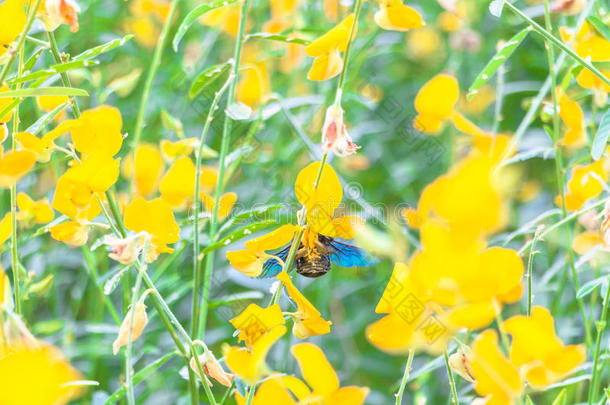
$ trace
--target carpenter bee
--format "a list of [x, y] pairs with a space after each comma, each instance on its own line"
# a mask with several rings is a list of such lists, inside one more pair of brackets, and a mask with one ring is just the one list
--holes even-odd
[[[317, 234], [317, 241], [314, 236], [313, 242], [307, 243], [301, 242], [297, 251], [295, 258], [296, 269], [298, 273], [306, 277], [314, 278], [319, 277], [329, 272], [332, 263], [344, 267], [368, 266], [377, 263], [378, 259], [369, 254], [363, 250], [354, 246], [340, 242], [334, 238]], [[264, 262], [263, 271], [259, 277], [264, 278], [273, 277], [280, 273], [282, 269], [282, 265], [274, 257]], [[290, 243], [275, 255], [282, 260], [286, 260], [291, 246]]]

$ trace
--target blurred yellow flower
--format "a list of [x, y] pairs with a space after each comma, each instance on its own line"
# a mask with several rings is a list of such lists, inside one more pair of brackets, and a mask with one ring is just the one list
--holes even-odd
[[11, 213], [7, 212], [0, 221], [0, 246], [10, 238], [12, 234], [12, 226]]
[[[145, 197], [151, 195], [156, 191], [164, 166], [163, 159], [159, 149], [156, 145], [147, 143], [139, 143], [136, 149], [134, 162], [135, 172], [133, 175], [134, 181], [138, 195]], [[131, 175], [126, 177], [131, 177]]]
[[[13, 102], [15, 98], [9, 97], [4, 98], [0, 98], [0, 111], [1, 111], [9, 107]], [[7, 123], [11, 119], [13, 112], [12, 108], [11, 110], [4, 115], [5, 116], [0, 116], [0, 124]], [[10, 87], [0, 84], [0, 93], [2, 93], [10, 91]], [[4, 48], [0, 42], [0, 56], [4, 50]], [[0, 7], [9, 2], [15, 1], [13, 0], [8, 0], [3, 3]], [[0, 18], [2, 18], [2, 13], [0, 13]]]
[[558, 105], [559, 111], [559, 115], [566, 128], [562, 138], [561, 143], [567, 147], [573, 149], [583, 147], [586, 143], [586, 136], [584, 120], [584, 114], [578, 102], [572, 100], [564, 93], [560, 96]]
[[[224, 6], [206, 13], [199, 18], [199, 22], [204, 25], [215, 27], [232, 36], [237, 36], [239, 27], [240, 11], [240, 2], [235, 2], [235, 3]], [[248, 22], [246, 26], [246, 31], [248, 31], [250, 25]]]
[[[603, 190], [603, 184], [607, 181], [607, 176], [603, 166], [603, 159], [586, 165], [575, 165], [567, 184], [565, 196], [565, 205], [567, 210], [571, 211], [575, 211], [583, 207], [586, 202], [600, 194]], [[557, 195], [556, 203], [561, 206], [561, 197]]]
[[352, 25], [354, 22], [354, 14], [350, 14], [341, 22], [326, 33], [311, 43], [305, 48], [305, 52], [310, 56], [315, 58], [312, 66], [308, 74], [309, 79], [315, 81], [322, 81], [327, 80], [337, 75], [341, 72], [343, 65], [343, 61], [340, 53], [345, 51], [348, 43]]
[[57, 348], [38, 342], [36, 346], [19, 343], [12, 346], [0, 359], [0, 381], [2, 381], [2, 395], [0, 401], [1, 405], [21, 405], [25, 404], [40, 405], [63, 405], [82, 394], [80, 389], [69, 384], [81, 379], [80, 375], [68, 362]]
[[414, 9], [403, 4], [401, 0], [380, 0], [380, 9], [375, 14], [374, 18], [376, 23], [382, 28], [387, 30], [406, 31], [410, 29], [415, 29], [420, 28], [425, 24], [420, 14]]
[[415, 99], [415, 108], [419, 115], [415, 119], [415, 124], [416, 128], [426, 133], [431, 134], [439, 132], [444, 121], [450, 118], [453, 112], [459, 97], [459, 86], [457, 81], [453, 76], [446, 74], [439, 74], [426, 83], [418, 92]]
[[[69, 97], [65, 96], [40, 96], [36, 98], [36, 102], [38, 106], [41, 110], [45, 112], [49, 112], [53, 110], [59, 106], [69, 101]], [[60, 112], [54, 119], [56, 121], [60, 121], [64, 119], [66, 115], [66, 108], [64, 107]]]
[[[221, 220], [225, 218], [229, 215], [237, 201], [238, 197], [236, 193], [232, 192], [228, 192], [221, 195], [219, 202], [219, 206], [218, 217]], [[215, 201], [213, 197], [209, 195], [202, 191], [200, 194], [200, 198], [207, 212], [212, 213], [214, 209], [215, 205]]]
[[159, 188], [161, 194], [161, 198], [173, 207], [178, 207], [187, 204], [187, 199], [194, 195], [196, 172], [196, 168], [190, 157], [183, 156], [176, 159], [172, 165], [165, 174], [161, 180]]
[[[263, 382], [261, 384], [258, 388], [251, 402], [251, 405], [266, 405], [270, 404], [283, 405], [297, 405], [297, 403], [287, 390], [287, 387], [284, 381], [290, 377], [275, 377], [271, 376]], [[238, 405], [245, 405], [249, 402], [235, 389], [235, 398]], [[302, 384], [296, 377], [295, 380]]]
[[[8, 47], [19, 35], [22, 32], [26, 22], [26, 15], [22, 4], [20, 0], [6, 0], [0, 4], [0, 25], [2, 29], [0, 32], [0, 57], [6, 52]], [[3, 105], [7, 99], [0, 99], [0, 111], [6, 107]], [[3, 87], [7, 86], [1, 86], [0, 91], [8, 91]], [[8, 120], [0, 120], [0, 122], [5, 122]]]
[[42, 224], [47, 223], [53, 220], [54, 213], [49, 203], [48, 199], [45, 198], [38, 201], [35, 201], [24, 192], [17, 193], [17, 206], [19, 210], [17, 214], [18, 220], [27, 223], [33, 222], [35, 223]]
[[330, 332], [330, 327], [332, 322], [324, 320], [318, 310], [311, 303], [293, 284], [290, 277], [286, 271], [282, 271], [276, 278], [283, 282], [288, 294], [297, 305], [297, 312], [291, 315], [294, 319], [293, 333], [296, 338], [303, 339], [313, 336], [326, 334]]
[[31, 170], [35, 163], [36, 159], [36, 155], [30, 151], [17, 151], [11, 150], [5, 153], [4, 153], [1, 144], [0, 147], [0, 189], [4, 188], [8, 188], [14, 185]]
[[573, 49], [578, 55], [585, 59], [589, 58], [591, 62], [599, 62], [610, 61], [610, 41], [598, 34], [596, 30], [587, 22], [580, 29], [575, 35], [565, 26], [560, 27], [560, 34], [563, 41], [566, 42], [573, 40]]
[[531, 317], [520, 315], [511, 318], [504, 322], [505, 330], [513, 336], [510, 351], [510, 358], [513, 364], [524, 369], [526, 379], [533, 388], [544, 389], [549, 385], [561, 380], [586, 360], [586, 353], [584, 345], [573, 345], [565, 346], [555, 333], [553, 317], [546, 308], [537, 306], [532, 309]]
[[460, 17], [457, 13], [445, 11], [438, 15], [437, 19], [437, 23], [440, 28], [444, 31], [451, 32], [458, 30], [462, 25], [462, 21]]
[[66, 221], [50, 227], [50, 234], [53, 239], [66, 243], [69, 247], [75, 248], [84, 245], [88, 239], [88, 225], [73, 221]]
[[137, 197], [127, 206], [124, 216], [124, 224], [126, 228], [136, 233], [145, 232], [151, 237], [150, 243], [145, 252], [146, 261], [149, 263], [155, 260], [162, 253], [172, 253], [174, 250], [166, 245], [180, 241], [180, 230], [170, 206], [160, 198], [149, 201], [147, 201], [141, 197]]
[[411, 58], [418, 60], [425, 60], [433, 57], [439, 55], [439, 51], [442, 44], [442, 38], [438, 31], [431, 27], [425, 27], [412, 31], [407, 34], [407, 52]]
[[358, 405], [363, 404], [365, 399], [369, 392], [369, 388], [354, 386], [340, 387], [340, 383], [335, 371], [320, 348], [311, 343], [300, 343], [295, 345], [291, 348], [291, 352], [298, 362], [303, 378], [307, 383], [311, 389], [311, 393], [304, 398], [298, 398], [303, 403], [319, 403], [323, 405]]
[[475, 340], [472, 346], [472, 354], [470, 358], [469, 367], [472, 376], [475, 380], [474, 387], [477, 393], [485, 398], [477, 398], [473, 404], [478, 404], [511, 405], [523, 394], [523, 381], [516, 366], [511, 363], [505, 356], [499, 348], [497, 335], [494, 330], [486, 330], [480, 334]]
[[271, 85], [269, 79], [265, 62], [245, 62], [240, 69], [240, 78], [237, 85], [236, 96], [237, 100], [245, 104], [251, 108], [255, 109], [268, 98], [271, 93]]
[[151, 48], [156, 45], [160, 32], [159, 25], [166, 21], [170, 8], [170, 2], [165, 0], [135, 0], [130, 3], [129, 9], [131, 13], [130, 17], [126, 18], [125, 23], [126, 30], [134, 35], [137, 42], [146, 47]]
[[246, 242], [244, 250], [234, 251], [227, 252], [226, 257], [234, 268], [239, 271], [250, 277], [257, 277], [261, 274], [264, 263], [269, 259], [275, 257], [265, 252], [282, 247], [291, 241], [298, 228], [294, 225], [286, 224], [269, 233]]
[[161, 150], [165, 159], [172, 160], [178, 157], [184, 156], [188, 156], [198, 147], [199, 143], [199, 139], [195, 138], [186, 138], [173, 142], [164, 138], [161, 142]]

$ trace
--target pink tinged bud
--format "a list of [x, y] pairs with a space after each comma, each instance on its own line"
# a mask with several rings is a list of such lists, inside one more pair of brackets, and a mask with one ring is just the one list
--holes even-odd
[[332, 150], [336, 155], [341, 157], [350, 155], [356, 152], [361, 147], [353, 142], [346, 129], [343, 118], [343, 111], [341, 107], [336, 105], [332, 105], [327, 110], [324, 124], [322, 130], [322, 148], [325, 154]]
[[104, 244], [110, 248], [109, 257], [123, 264], [131, 264], [137, 259], [140, 249], [138, 246], [138, 237], [118, 238], [111, 235], [106, 235], [104, 238]]
[[73, 0], [46, 0], [45, 7], [48, 15], [48, 19], [46, 22], [47, 30], [51, 31], [58, 27], [59, 25], [64, 24], [70, 25], [72, 32], [78, 32], [79, 27], [77, 14], [81, 11], [79, 5]]
[[117, 339], [113, 343], [113, 353], [116, 355], [121, 347], [126, 345], [129, 341], [129, 334], [130, 324], [132, 324], [131, 331], [131, 341], [135, 341], [140, 336], [148, 321], [146, 310], [146, 306], [141, 302], [137, 302], [135, 308], [135, 310], [132, 321], [132, 312], [133, 308], [128, 311], [121, 325]]

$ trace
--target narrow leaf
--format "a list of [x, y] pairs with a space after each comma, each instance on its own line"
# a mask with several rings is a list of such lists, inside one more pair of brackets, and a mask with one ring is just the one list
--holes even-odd
[[123, 45], [134, 37], [130, 34], [125, 36], [121, 38], [116, 39], [106, 43], [89, 49], [73, 58], [75, 60], [89, 59], [95, 57], [112, 50]]
[[217, 242], [210, 245], [203, 250], [203, 254], [220, 249], [254, 233], [267, 228], [275, 224], [275, 220], [266, 220], [250, 224], [231, 233]]
[[247, 35], [246, 39], [261, 39], [270, 40], [288, 43], [291, 44], [308, 45], [312, 42], [306, 39], [298, 38], [292, 38], [286, 35], [274, 34], [259, 32], [260, 33], [255, 33]]
[[586, 296], [596, 289], [596, 288], [607, 280], [608, 280], [608, 276], [606, 275], [601, 277], [600, 277], [590, 281], [581, 286], [576, 295], [576, 299], [580, 299]]
[[473, 96], [493, 75], [497, 70], [512, 54], [525, 38], [531, 29], [530, 27], [526, 27], [514, 36], [508, 41], [504, 45], [488, 63], [475, 79], [468, 92], [468, 97]]
[[89, 94], [84, 90], [76, 88], [62, 87], [47, 87], [43, 88], [31, 88], [9, 91], [0, 93], [0, 98], [21, 97], [51, 96], [88, 96]]
[[603, 23], [600, 19], [594, 16], [588, 16], [587, 20], [600, 34], [606, 38], [606, 40], [610, 41], [610, 30], [607, 25]]
[[189, 90], [189, 97], [192, 99], [198, 95], [202, 91], [221, 77], [227, 75], [233, 62], [231, 60], [222, 64], [218, 64], [210, 67], [205, 70], [198, 75], [193, 82]]
[[567, 389], [563, 388], [552, 403], [552, 405], [564, 405], [566, 401], [566, 390]]
[[201, 16], [206, 13], [213, 10], [233, 3], [238, 0], [213, 0], [208, 3], [201, 5], [197, 7], [187, 14], [187, 15], [181, 23], [173, 39], [172, 43], [174, 51], [177, 51], [180, 42], [193, 22]]
[[250, 292], [245, 292], [233, 294], [226, 296], [219, 297], [219, 298], [210, 302], [210, 308], [214, 308], [219, 306], [231, 304], [244, 301], [258, 300], [263, 298], [264, 294], [259, 291], [248, 291]]
[[52, 122], [55, 117], [66, 107], [66, 103], [62, 103], [51, 111], [45, 114], [41, 117], [34, 123], [25, 130], [25, 132], [28, 132], [34, 135], [36, 135], [45, 127]]
[[592, 143], [591, 151], [591, 155], [594, 160], [599, 160], [603, 154], [605, 150], [610, 133], [610, 108], [607, 109], [602, 117], [601, 121]]

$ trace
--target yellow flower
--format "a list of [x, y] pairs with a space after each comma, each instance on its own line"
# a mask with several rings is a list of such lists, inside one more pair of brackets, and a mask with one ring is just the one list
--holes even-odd
[[[40, 96], [36, 98], [36, 102], [38, 106], [41, 110], [45, 112], [49, 112], [61, 105], [69, 102], [69, 96]], [[62, 121], [66, 116], [66, 107], [65, 107], [55, 116], [54, 121]]]
[[315, 58], [312, 66], [308, 74], [309, 79], [315, 81], [322, 81], [327, 80], [339, 74], [343, 66], [343, 61], [339, 52], [345, 51], [348, 43], [352, 25], [354, 22], [354, 14], [352, 13], [341, 22], [329, 31], [308, 45], [305, 49], [307, 55]]
[[238, 336], [240, 341], [245, 341], [247, 348], [224, 345], [223, 350], [226, 365], [236, 374], [250, 384], [254, 384], [269, 373], [265, 360], [267, 354], [272, 345], [284, 335], [286, 331], [285, 322], [278, 304], [263, 309], [255, 304], [250, 304], [242, 313], [230, 321], [235, 328], [240, 331]]
[[486, 330], [480, 334], [475, 340], [472, 346], [472, 354], [469, 364], [470, 373], [475, 380], [474, 388], [478, 394], [485, 398], [475, 400], [478, 404], [501, 405], [509, 405], [514, 404], [515, 399], [521, 397], [523, 390], [523, 382], [518, 370], [504, 355], [498, 346], [498, 339], [495, 330]]
[[532, 311], [531, 317], [523, 316], [515, 316], [504, 322], [505, 329], [513, 337], [510, 352], [510, 359], [518, 367], [523, 367], [526, 379], [533, 388], [542, 389], [553, 383], [561, 380], [587, 359], [584, 345], [573, 345], [565, 346], [555, 333], [553, 317], [546, 308], [535, 306]]
[[297, 361], [304, 379], [312, 390], [311, 394], [305, 398], [301, 399], [301, 403], [319, 403], [325, 405], [359, 405], [363, 403], [369, 392], [369, 388], [354, 386], [340, 387], [340, 383], [335, 371], [320, 348], [311, 343], [300, 343], [295, 345], [290, 349]]
[[267, 71], [266, 63], [262, 62], [246, 62], [240, 69], [240, 80], [238, 81], [236, 93], [237, 100], [245, 104], [251, 108], [255, 109], [268, 98], [271, 93], [271, 87]]
[[[292, 397], [287, 390], [284, 382], [287, 377], [270, 377], [263, 382], [258, 388], [250, 405], [267, 405], [271, 404], [280, 405], [297, 405], [297, 402]], [[235, 398], [238, 405], [247, 405], [247, 399], [242, 396], [236, 389], [235, 391]]]
[[92, 154], [79, 163], [76, 163], [62, 175], [58, 181], [53, 203], [53, 208], [75, 221], [90, 220], [99, 214], [101, 210], [98, 199], [105, 192], [117, 181], [119, 173], [119, 160], [102, 154]]
[[49, 161], [52, 153], [56, 147], [54, 140], [62, 134], [56, 131], [52, 131], [39, 138], [28, 132], [16, 133], [16, 139], [24, 149], [32, 152], [36, 155], [36, 159], [40, 162], [45, 163]]
[[43, 22], [47, 31], [53, 31], [62, 24], [70, 25], [71, 29], [71, 32], [77, 32], [79, 28], [78, 18], [77, 14], [81, 11], [77, 3], [73, 0], [44, 0], [44, 11], [40, 7], [37, 14]]
[[21, 192], [17, 194], [17, 206], [19, 209], [17, 216], [18, 220], [26, 222], [26, 223], [33, 222], [40, 224], [48, 223], [53, 220], [54, 214], [49, 202], [46, 198], [36, 201], [32, 200], [25, 192]]
[[332, 322], [323, 319], [320, 313], [294, 285], [287, 272], [283, 271], [276, 277], [283, 282], [287, 292], [297, 306], [297, 312], [292, 315], [294, 319], [293, 333], [297, 338], [302, 339], [317, 335], [321, 335], [329, 333]]
[[122, 145], [123, 137], [121, 133], [122, 119], [119, 110], [114, 107], [106, 105], [103, 105], [83, 112], [80, 118], [63, 122], [45, 136], [51, 139], [55, 139], [60, 135], [67, 132], [71, 132], [72, 141], [76, 150], [84, 156], [87, 156], [94, 153], [100, 155], [113, 156], [118, 153]]
[[[586, 89], [591, 89], [597, 92], [606, 93], [610, 92], [610, 86], [601, 79], [596, 75], [589, 70], [585, 68], [580, 72], [576, 78], [577, 83], [582, 87]], [[603, 75], [610, 78], [610, 70], [604, 69], [600, 69]]]
[[135, 170], [134, 179], [136, 188], [139, 195], [145, 197], [150, 195], [155, 192], [164, 167], [163, 159], [158, 147], [152, 144], [144, 143], [140, 143], [136, 149], [135, 154]]
[[196, 167], [190, 158], [186, 156], [182, 156], [175, 160], [172, 165], [165, 174], [162, 179], [160, 185], [161, 198], [173, 207], [178, 207], [184, 205], [189, 197], [194, 195], [196, 172]]
[[422, 349], [433, 354], [441, 354], [445, 349], [453, 333], [445, 326], [446, 321], [438, 306], [433, 305], [426, 296], [418, 291], [411, 279], [411, 272], [408, 266], [402, 263], [396, 263], [391, 277], [375, 310], [376, 313], [383, 313], [388, 315], [367, 327], [365, 334], [368, 340], [379, 349], [392, 354], [403, 354], [412, 349]]
[[296, 15], [296, 11], [300, 3], [300, 0], [279, 0], [270, 2], [270, 9], [271, 19], [263, 25], [263, 32], [272, 33], [280, 33], [290, 27]]
[[563, 41], [566, 42], [570, 41], [574, 37], [573, 49], [577, 54], [583, 58], [590, 58], [590, 62], [599, 62], [610, 61], [610, 42], [602, 36], [598, 35], [596, 30], [591, 27], [589, 23], [585, 23], [575, 35], [566, 27], [560, 27], [560, 34]]
[[453, 12], [445, 11], [438, 15], [437, 22], [438, 26], [443, 30], [449, 32], [453, 32], [458, 30], [462, 25], [462, 20], [458, 14]]
[[572, 247], [575, 252], [580, 255], [584, 255], [596, 246], [603, 242], [602, 235], [599, 230], [587, 230], [575, 236], [572, 242]]
[[157, 43], [160, 33], [160, 29], [155, 25], [154, 21], [147, 17], [139, 17], [129, 17], [125, 19], [124, 28], [126, 32], [133, 34], [137, 43], [147, 48], [153, 48]]
[[[239, 2], [227, 5], [208, 12], [199, 18], [200, 23], [208, 26], [212, 26], [220, 29], [226, 33], [233, 36], [237, 36], [239, 27], [240, 11], [240, 5]], [[247, 24], [246, 31], [249, 29], [249, 24]]]
[[80, 375], [68, 362], [57, 348], [41, 343], [35, 347], [31, 347], [23, 343], [16, 344], [0, 358], [0, 381], [2, 381], [2, 397], [0, 401], [3, 405], [20, 405], [25, 404], [48, 405], [64, 405], [81, 394], [79, 389], [68, 384], [81, 379]]
[[146, 232], [151, 236], [150, 245], [145, 253], [147, 262], [153, 262], [162, 253], [172, 253], [174, 250], [166, 245], [180, 241], [180, 230], [170, 206], [165, 202], [159, 198], [149, 201], [147, 201], [141, 197], [137, 197], [127, 206], [124, 216], [124, 223], [126, 228], [137, 233]]
[[83, 225], [77, 222], [71, 221], [67, 221], [50, 227], [50, 233], [52, 238], [65, 243], [70, 247], [75, 248], [84, 245], [88, 239], [88, 225]]
[[[603, 190], [603, 184], [607, 179], [603, 164], [603, 159], [586, 165], [577, 165], [573, 168], [571, 176], [567, 183], [567, 189], [565, 195], [565, 205], [567, 210], [574, 211], [582, 208], [585, 203], [591, 199], [599, 195]], [[561, 203], [561, 198], [558, 196], [556, 201], [559, 206]]]
[[[0, 25], [2, 29], [0, 32], [0, 57], [6, 52], [8, 47], [19, 35], [22, 32], [26, 22], [26, 15], [20, 0], [6, 0], [0, 4]], [[3, 110], [12, 100], [8, 99], [0, 99], [0, 110]], [[5, 86], [0, 86], [0, 91], [8, 91]], [[9, 119], [4, 120], [0, 119], [0, 122], [5, 122]], [[9, 100], [7, 105], [3, 104], [8, 102], [6, 101]]]
[[375, 14], [374, 18], [376, 23], [382, 28], [387, 30], [406, 31], [410, 29], [414, 29], [421, 28], [424, 24], [422, 17], [416, 10], [403, 4], [401, 0], [380, 0], [380, 9]]
[[265, 252], [276, 249], [285, 245], [291, 241], [298, 228], [297, 226], [286, 224], [267, 234], [246, 242], [244, 250], [234, 251], [227, 252], [226, 257], [234, 268], [250, 277], [257, 277], [261, 274], [263, 265], [270, 258], [275, 257]]
[[558, 105], [560, 118], [566, 127], [561, 143], [567, 147], [572, 148], [580, 148], [586, 144], [586, 135], [584, 121], [584, 114], [579, 104], [575, 101], [570, 100], [565, 93], [560, 96]]
[[181, 156], [189, 156], [195, 149], [199, 144], [199, 139], [195, 138], [186, 138], [173, 142], [165, 139], [161, 141], [161, 150], [165, 158], [171, 160]]
[[426, 60], [437, 56], [442, 55], [439, 51], [442, 45], [442, 38], [438, 31], [431, 27], [425, 27], [409, 32], [407, 35], [407, 51], [410, 57], [416, 60]]
[[[229, 192], [221, 195], [219, 202], [218, 218], [222, 220], [228, 216], [233, 208], [238, 198], [237, 194], [233, 192]], [[200, 194], [200, 198], [206, 209], [209, 213], [213, 212], [215, 206], [215, 202], [214, 198], [202, 191]]]
[[419, 91], [415, 99], [415, 108], [419, 115], [415, 119], [415, 124], [416, 128], [426, 133], [433, 134], [439, 132], [444, 121], [450, 118], [454, 110], [454, 107], [459, 98], [459, 86], [457, 81], [454, 77], [447, 74], [439, 74], [425, 84]]
[[35, 163], [36, 159], [36, 155], [29, 151], [13, 151], [13, 150], [3, 153], [3, 149], [0, 144], [0, 188], [8, 188], [14, 185], [31, 170]]

